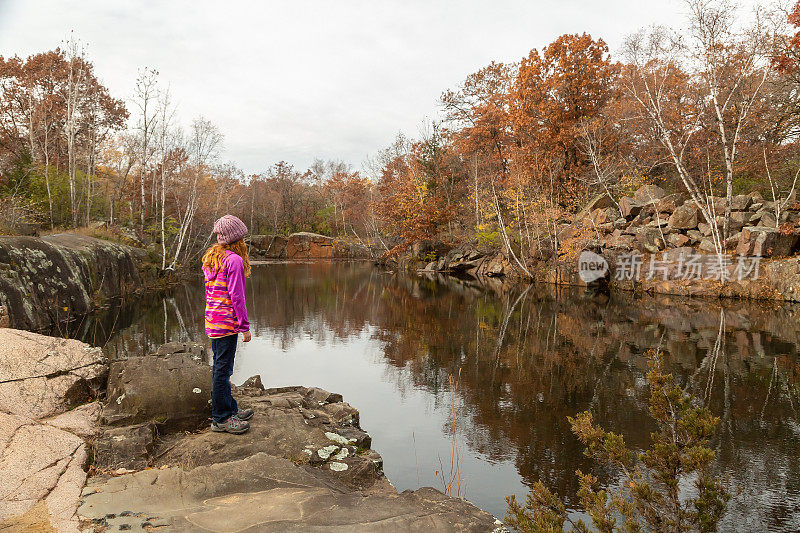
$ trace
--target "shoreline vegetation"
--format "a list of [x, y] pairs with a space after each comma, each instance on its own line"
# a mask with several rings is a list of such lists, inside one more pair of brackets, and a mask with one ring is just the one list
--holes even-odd
[[[799, 234], [796, 194], [800, 165], [800, 90], [799, 8], [789, 13], [760, 7], [754, 14], [720, 0], [689, 0], [685, 29], [654, 27], [633, 32], [613, 53], [602, 39], [584, 33], [568, 34], [512, 63], [492, 62], [440, 96], [441, 119], [426, 124], [418, 140], [401, 136], [357, 170], [346, 162], [317, 160], [304, 171], [283, 160], [249, 176], [233, 163], [220, 160], [225, 135], [209, 120], [198, 116], [183, 128], [165, 79], [154, 69], [142, 68], [130, 95], [110, 95], [80, 41], [73, 37], [57, 49], [26, 57], [0, 57], [0, 233], [31, 234], [83, 227], [112, 232], [145, 245], [160, 270], [171, 273], [193, 265], [209, 242], [207, 227], [224, 212], [239, 216], [255, 235], [288, 235], [305, 231], [360, 243], [390, 263], [421, 243], [438, 242], [504, 253], [507, 262], [526, 277], [536, 279], [533, 269], [543, 261], [564, 262], [601, 239], [632, 247], [631, 236], [621, 225], [638, 218], [646, 228], [643, 247], [650, 253], [685, 244], [719, 256], [737, 245], [744, 226], [770, 228], [785, 236]], [[694, 229], [674, 226], [682, 236], [661, 231], [676, 209], [698, 223]], [[662, 198], [637, 198], [642, 191], [664, 191]], [[737, 203], [746, 196], [752, 200], [744, 209]]]

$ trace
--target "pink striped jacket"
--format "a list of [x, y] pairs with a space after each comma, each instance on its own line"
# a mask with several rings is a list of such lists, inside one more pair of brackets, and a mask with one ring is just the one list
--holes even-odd
[[221, 337], [241, 332], [249, 331], [249, 325], [246, 308], [244, 287], [245, 283], [244, 266], [242, 258], [234, 252], [228, 250], [219, 270], [212, 272], [204, 267], [206, 300], [205, 315], [205, 329], [208, 336], [214, 338]]

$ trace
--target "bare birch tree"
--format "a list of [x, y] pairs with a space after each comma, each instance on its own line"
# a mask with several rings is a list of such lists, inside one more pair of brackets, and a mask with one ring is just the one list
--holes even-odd
[[80, 114], [80, 101], [85, 90], [84, 83], [86, 71], [85, 50], [82, 44], [71, 33], [70, 36], [64, 43], [69, 66], [68, 81], [66, 89], [66, 107], [65, 128], [67, 140], [68, 160], [68, 169], [70, 192], [70, 202], [73, 228], [78, 226], [78, 197], [76, 172], [77, 168], [76, 158], [76, 139], [79, 128]]
[[735, 4], [727, 0], [688, 0], [691, 13], [691, 30], [693, 54], [699, 74], [698, 80], [704, 89], [704, 100], [708, 101], [724, 163], [725, 185], [725, 204], [723, 238], [728, 238], [734, 177], [740, 137], [754, 103], [759, 96], [770, 71], [769, 60], [772, 47], [769, 43], [770, 39], [763, 20], [763, 14], [757, 11], [752, 27], [737, 31], [735, 26], [737, 10]]
[[158, 96], [157, 80], [158, 72], [154, 69], [146, 67], [140, 70], [136, 83], [134, 95], [134, 103], [138, 107], [140, 114], [137, 126], [139, 133], [140, 166], [139, 173], [140, 198], [141, 203], [140, 222], [141, 229], [144, 230], [146, 212], [145, 176], [149, 160], [151, 156], [150, 149], [150, 142], [157, 124], [157, 114], [156, 103]]
[[158, 147], [160, 158], [160, 227], [162, 258], [161, 263], [162, 270], [166, 268], [166, 199], [167, 181], [169, 174], [168, 169], [170, 152], [173, 145], [175, 136], [172, 129], [175, 113], [175, 108], [171, 101], [171, 95], [168, 87], [160, 96], [158, 100]]
[[198, 185], [209, 163], [216, 158], [223, 142], [223, 135], [216, 126], [204, 117], [200, 116], [193, 121], [189, 133], [189, 150], [191, 158], [192, 168], [191, 184], [186, 202], [186, 207], [182, 218], [172, 261], [167, 269], [174, 270], [179, 261], [193, 222], [198, 205]]
[[[728, 237], [732, 196], [741, 131], [748, 123], [749, 113], [760, 94], [770, 69], [768, 53], [773, 35], [766, 31], [762, 14], [756, 11], [753, 24], [748, 28], [739, 31], [735, 25], [735, 6], [725, 0], [689, 0], [691, 28], [689, 44], [676, 32], [660, 27], [638, 32], [626, 40], [624, 54], [628, 63], [623, 69], [622, 84], [625, 91], [639, 104], [686, 190], [711, 230], [711, 236], [716, 253], [721, 257]], [[719, 223], [711, 179], [712, 157], [709, 151], [706, 177], [691, 169], [687, 161], [688, 154], [699, 147], [691, 143], [702, 134], [714, 131], [716, 140], [701, 148], [708, 151], [716, 145], [724, 165], [725, 193], [723, 228]]]

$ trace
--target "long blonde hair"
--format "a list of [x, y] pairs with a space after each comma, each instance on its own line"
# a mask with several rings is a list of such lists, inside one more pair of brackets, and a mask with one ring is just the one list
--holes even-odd
[[243, 261], [245, 277], [249, 277], [251, 273], [249, 258], [247, 247], [243, 239], [241, 239], [229, 244], [222, 244], [216, 243], [209, 248], [205, 253], [202, 259], [202, 266], [208, 270], [214, 272], [219, 270], [223, 260], [227, 256], [226, 251], [230, 250], [240, 256]]

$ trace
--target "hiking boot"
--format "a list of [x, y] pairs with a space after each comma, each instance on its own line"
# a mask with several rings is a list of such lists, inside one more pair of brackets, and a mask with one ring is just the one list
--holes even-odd
[[248, 421], [253, 417], [254, 413], [254, 409], [239, 409], [237, 413], [234, 415], [232, 415], [241, 421]]
[[250, 426], [248, 422], [238, 419], [235, 415], [230, 417], [225, 421], [220, 423], [213, 421], [210, 429], [215, 432], [225, 432], [233, 434], [242, 434], [248, 431]]

